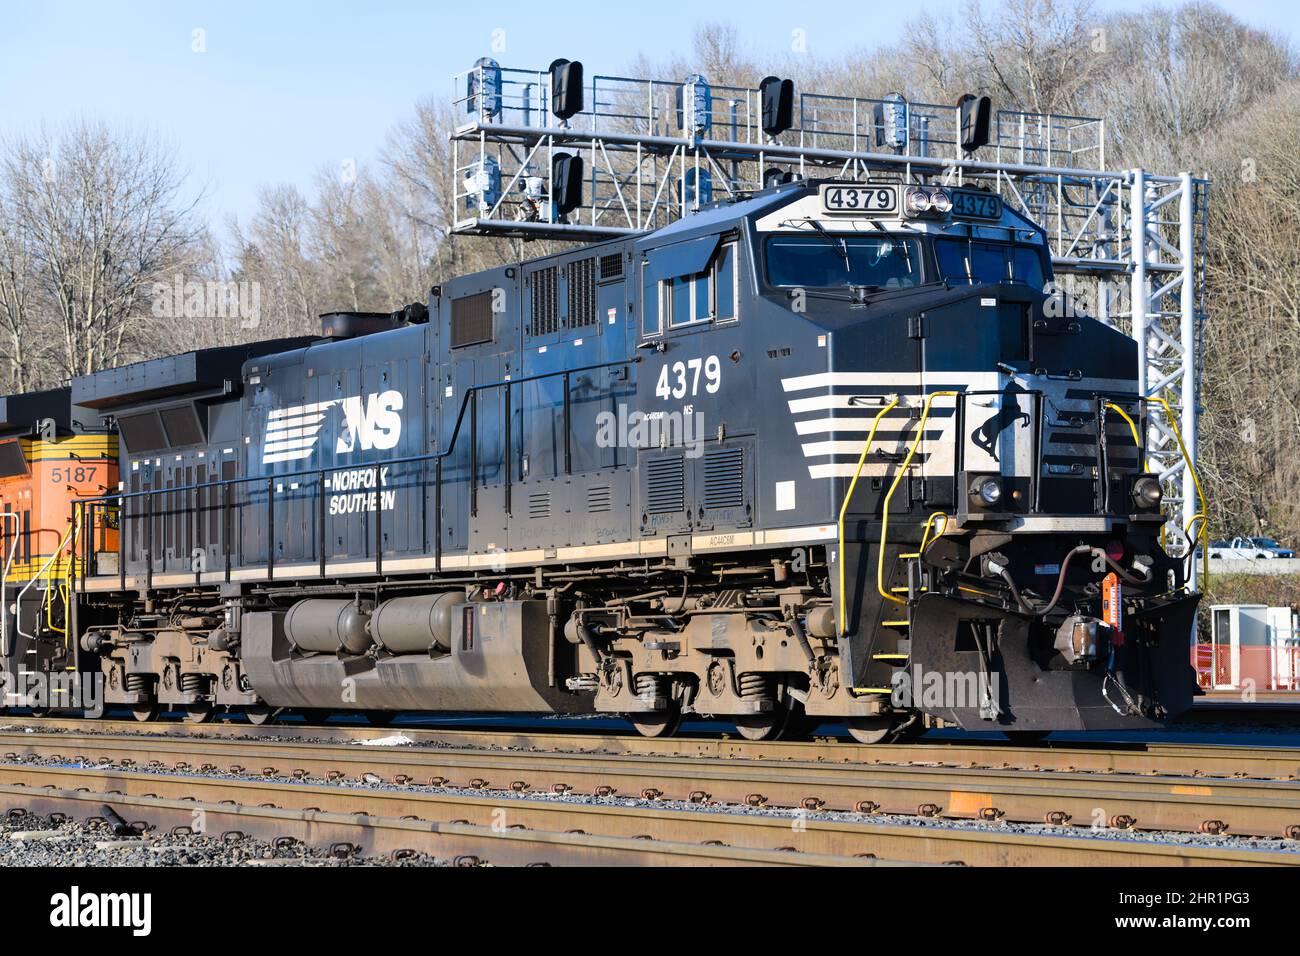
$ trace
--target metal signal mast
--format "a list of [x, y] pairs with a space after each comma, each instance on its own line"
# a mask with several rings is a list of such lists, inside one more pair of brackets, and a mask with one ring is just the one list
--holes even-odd
[[1138, 387], [1155, 412], [1146, 442], [1149, 460], [1165, 482], [1167, 507], [1185, 529], [1205, 510], [1194, 470], [1197, 449], [1198, 353], [1204, 310], [1208, 181], [1183, 173], [1172, 176], [1106, 168], [1104, 119], [1000, 110], [990, 114], [988, 141], [970, 150], [961, 107], [909, 102], [896, 93], [876, 99], [794, 91], [791, 81], [770, 77], [755, 87], [721, 87], [694, 73], [677, 82], [594, 75], [584, 79], [582, 64], [559, 59], [546, 70], [508, 69], [487, 58], [453, 79], [453, 102], [463, 120], [451, 136], [458, 233], [569, 240], [595, 240], [652, 231], [717, 200], [736, 198], [797, 176], [985, 185], [1045, 230], [1056, 273], [1066, 279], [1057, 301], [1064, 310], [1077, 307], [1130, 333], [1142, 350]]

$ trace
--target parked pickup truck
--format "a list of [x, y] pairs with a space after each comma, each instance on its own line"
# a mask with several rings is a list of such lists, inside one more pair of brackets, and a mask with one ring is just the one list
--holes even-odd
[[1257, 547], [1272, 552], [1273, 557], [1290, 559], [1295, 558], [1295, 550], [1284, 547], [1278, 543], [1275, 539], [1264, 537], [1252, 537], [1248, 539]]
[[[1260, 546], [1256, 541], [1269, 539], [1256, 539], [1248, 537], [1236, 537], [1229, 540], [1211, 541], [1209, 549], [1209, 555], [1211, 559], [1245, 559], [1249, 560], [1262, 559], [1270, 559], [1282, 556], [1278, 552], [1284, 549], [1277, 548], [1276, 550]], [[1292, 556], [1289, 551], [1286, 556]]]

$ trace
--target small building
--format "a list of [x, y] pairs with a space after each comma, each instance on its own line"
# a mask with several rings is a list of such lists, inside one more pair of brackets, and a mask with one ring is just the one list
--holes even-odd
[[1209, 645], [1197, 644], [1194, 651], [1199, 683], [1207, 689], [1234, 690], [1243, 688], [1249, 682], [1256, 690], [1300, 690], [1300, 629], [1295, 611], [1290, 607], [1272, 607], [1260, 604], [1215, 605], [1210, 608], [1211, 640]]

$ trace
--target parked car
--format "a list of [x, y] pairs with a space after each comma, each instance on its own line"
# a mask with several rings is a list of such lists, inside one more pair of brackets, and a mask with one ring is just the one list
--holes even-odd
[[1230, 540], [1211, 541], [1209, 549], [1209, 555], [1211, 559], [1232, 559], [1243, 560], [1270, 559], [1279, 557], [1274, 551], [1258, 546], [1251, 537], [1236, 537]]
[[1263, 537], [1252, 537], [1249, 539], [1256, 547], [1273, 552], [1273, 557], [1290, 559], [1295, 557], [1295, 553], [1293, 549], [1287, 548], [1281, 545], [1274, 539]]

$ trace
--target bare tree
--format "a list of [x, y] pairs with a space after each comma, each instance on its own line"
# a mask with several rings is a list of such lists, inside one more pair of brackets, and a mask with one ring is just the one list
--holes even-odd
[[7, 190], [0, 189], [0, 335], [2, 339], [0, 350], [8, 366], [6, 379], [9, 389], [14, 392], [23, 392], [31, 389], [34, 369], [30, 368], [29, 345], [33, 344], [36, 315], [38, 309], [36, 265], [30, 239], [18, 220], [17, 212]]
[[259, 207], [246, 230], [237, 222], [231, 224], [236, 259], [235, 274], [237, 278], [260, 283], [265, 325], [287, 334], [308, 334], [318, 328], [317, 317], [324, 305], [319, 272], [309, 253], [312, 213], [309, 203], [295, 187], [284, 185], [262, 190], [259, 195]]
[[1226, 531], [1265, 531], [1292, 538], [1300, 535], [1300, 463], [1294, 451], [1300, 444], [1300, 241], [1300, 81], [1293, 81], [1257, 103], [1224, 129], [1208, 162], [1216, 175], [1208, 268], [1210, 312], [1206, 326], [1202, 443], [1203, 467], [1211, 481], [1215, 524]]
[[1090, 0], [1003, 0], [995, 15], [989, 16], [977, 0], [969, 3], [964, 14], [965, 28], [953, 31], [959, 54], [977, 85], [998, 99], [1002, 107], [1037, 112], [1070, 112], [1077, 102], [1079, 91], [1095, 81], [1104, 66], [1094, 54], [1093, 33], [1097, 26]]
[[1206, 152], [1206, 139], [1221, 136], [1226, 123], [1296, 74], [1296, 59], [1292, 50], [1276, 36], [1245, 25], [1217, 6], [1197, 2], [1171, 9], [1158, 8], [1112, 15], [1098, 27], [1104, 73], [1080, 98], [1079, 109], [1107, 118], [1111, 155], [1121, 163], [1159, 169], [1196, 167]]
[[115, 134], [103, 123], [79, 120], [54, 133], [13, 140], [3, 155], [4, 176], [17, 223], [30, 248], [43, 299], [58, 320], [63, 375], [84, 374], [119, 362], [131, 323], [143, 313], [151, 287], [181, 265], [203, 231], [193, 211], [199, 197], [183, 198], [184, 176], [172, 151], [150, 135]]
[[433, 275], [441, 279], [455, 274], [461, 269], [460, 247], [453, 237], [452, 230], [456, 217], [454, 206], [455, 188], [449, 137], [455, 121], [452, 104], [429, 99], [417, 103], [413, 115], [390, 133], [382, 160], [390, 174], [395, 192], [417, 235], [427, 237]]

